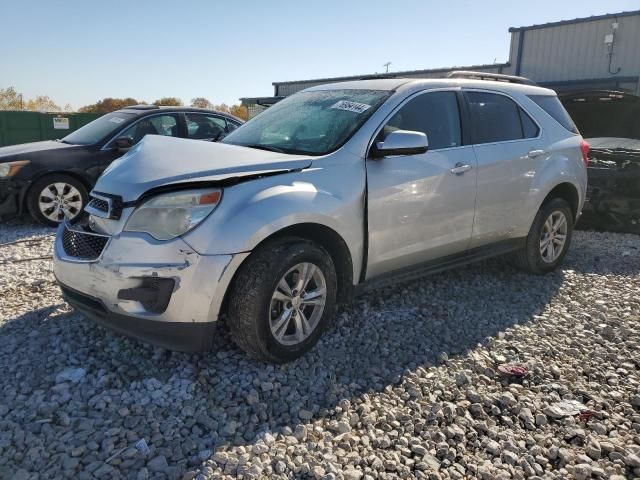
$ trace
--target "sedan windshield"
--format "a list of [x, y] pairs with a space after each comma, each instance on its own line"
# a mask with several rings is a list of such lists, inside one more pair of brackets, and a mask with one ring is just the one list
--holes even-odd
[[62, 141], [65, 143], [80, 145], [89, 145], [94, 144], [113, 133], [118, 129], [124, 126], [124, 124], [136, 116], [136, 114], [124, 112], [114, 112], [105, 115], [89, 123], [63, 138]]
[[222, 143], [226, 143], [278, 152], [295, 154], [324, 155], [341, 147], [377, 109], [392, 92], [388, 91], [340, 89], [301, 92], [283, 100], [262, 113], [227, 136]]

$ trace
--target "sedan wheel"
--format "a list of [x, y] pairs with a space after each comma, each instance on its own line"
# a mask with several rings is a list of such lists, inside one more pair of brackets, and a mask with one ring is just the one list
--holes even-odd
[[54, 173], [43, 177], [34, 182], [29, 189], [26, 198], [26, 205], [33, 218], [39, 222], [52, 227], [56, 227], [65, 219], [72, 222], [82, 219], [83, 209], [87, 201], [87, 191], [83, 183], [76, 178], [66, 174]]
[[56, 182], [45, 187], [40, 191], [38, 206], [43, 216], [53, 222], [61, 222], [65, 217], [72, 221], [81, 212], [83, 204], [82, 196], [79, 190], [71, 184], [60, 182]]

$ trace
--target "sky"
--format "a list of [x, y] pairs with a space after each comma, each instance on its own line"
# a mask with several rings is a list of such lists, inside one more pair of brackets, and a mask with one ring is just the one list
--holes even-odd
[[640, 0], [467, 1], [453, 0], [439, 2], [426, 0], [325, 0], [313, 2], [286, 0], [251, 1], [239, 0], [95, 0], [0, 0], [0, 88], [14, 87], [27, 98], [40, 94], [49, 96], [62, 106], [68, 103], [77, 108], [107, 97], [131, 97], [149, 102], [168, 96], [180, 97], [187, 105], [193, 97], [206, 97], [214, 103], [238, 104], [240, 97], [273, 96], [272, 82], [374, 73], [384, 71], [383, 63], [391, 62], [390, 71], [397, 71], [501, 62], [508, 60], [510, 35], [507, 28], [595, 15], [640, 9]]

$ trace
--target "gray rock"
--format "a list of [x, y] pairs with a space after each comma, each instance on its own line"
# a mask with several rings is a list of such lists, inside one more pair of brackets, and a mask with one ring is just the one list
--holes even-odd
[[83, 368], [70, 367], [63, 370], [56, 375], [56, 382], [57, 384], [65, 382], [79, 383], [83, 380], [86, 374], [86, 370]]
[[162, 454], [151, 459], [147, 463], [147, 468], [153, 472], [161, 472], [165, 471], [168, 466], [167, 460]]
[[627, 466], [634, 468], [640, 468], [640, 456], [634, 453], [629, 453], [624, 457], [624, 461]]
[[574, 475], [577, 480], [586, 480], [591, 478], [592, 473], [592, 469], [591, 465], [587, 464], [577, 464], [574, 468]]

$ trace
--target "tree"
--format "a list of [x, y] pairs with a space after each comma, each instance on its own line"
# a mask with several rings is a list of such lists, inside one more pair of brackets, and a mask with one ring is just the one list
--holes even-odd
[[214, 105], [213, 108], [218, 111], [231, 114], [244, 120], [248, 120], [248, 112], [247, 107], [240, 104], [230, 106], [224, 103], [218, 105]]
[[213, 104], [207, 99], [203, 97], [196, 97], [191, 100], [191, 107], [198, 108], [211, 109], [213, 108]]
[[248, 120], [248, 109], [245, 105], [237, 104], [239, 105], [234, 105], [230, 107], [230, 113], [235, 116], [242, 119], [243, 120]]
[[88, 113], [108, 113], [130, 106], [139, 104], [144, 102], [139, 102], [135, 99], [130, 97], [121, 99], [119, 98], [115, 98], [107, 97], [95, 104], [87, 105], [78, 109], [79, 112]]
[[69, 103], [67, 103], [64, 108], [64, 111], [67, 112], [72, 112], [74, 111], [73, 106]]
[[14, 87], [9, 87], [5, 89], [0, 89], [0, 110], [22, 110], [23, 106], [23, 102], [22, 95], [16, 91]]
[[45, 95], [37, 95], [34, 99], [29, 99], [25, 106], [26, 110], [33, 111], [42, 112], [53, 111], [58, 112], [62, 110], [49, 96]]
[[153, 105], [162, 106], [183, 106], [183, 104], [182, 100], [176, 97], [163, 97], [153, 102]]
[[218, 111], [226, 113], [230, 113], [230, 108], [227, 104], [223, 103], [222, 104], [216, 105], [212, 108]]

